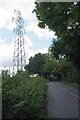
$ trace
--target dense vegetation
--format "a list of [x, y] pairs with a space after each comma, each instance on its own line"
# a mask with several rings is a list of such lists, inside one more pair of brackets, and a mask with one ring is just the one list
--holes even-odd
[[8, 75], [4, 75], [3, 78], [2, 95], [2, 102], [3, 104], [2, 109], [2, 113], [3, 119], [6, 118], [35, 118], [33, 117], [37, 118], [44, 117], [43, 115], [45, 114], [46, 98], [46, 93], [47, 89], [46, 80], [42, 77], [36, 76], [38, 77], [31, 77], [33, 78], [29, 77], [29, 75], [25, 72], [18, 72], [15, 76], [11, 77]]
[[57, 3], [48, 2], [48, 3], [46, 2], [42, 2], [44, 3], [36, 3], [35, 9], [34, 10], [39, 21], [38, 25], [42, 28], [46, 27], [47, 26], [50, 28], [48, 29], [54, 30], [56, 35], [58, 36], [58, 40], [56, 42], [55, 40], [54, 46], [54, 50], [55, 48], [54, 53], [56, 54], [55, 56], [58, 60], [60, 54], [61, 57], [62, 56], [64, 55], [66, 59], [73, 61], [73, 63], [79, 66], [80, 66], [79, 62], [80, 56], [79, 52], [80, 48], [80, 39], [79, 41], [80, 35], [80, 16], [79, 18], [80, 14], [80, 2], [75, 3], [73, 2]]
[[[63, 3], [43, 2], [45, 3], [35, 3], [35, 7], [34, 12], [35, 12], [38, 19], [38, 23], [39, 27], [44, 28], [47, 26], [51, 30], [55, 31], [55, 33], [57, 37], [57, 39], [53, 39], [52, 43], [50, 46], [47, 54], [43, 54], [39, 53], [34, 55], [34, 57], [30, 57], [29, 62], [29, 64], [25, 66], [25, 72], [21, 71], [17, 71], [19, 72], [14, 76], [10, 77], [7, 73], [4, 75], [2, 71], [2, 97], [3, 107], [2, 105], [3, 113], [3, 118], [35, 118], [33, 117], [38, 118], [43, 117], [44, 112], [45, 110], [47, 85], [46, 82], [47, 82], [45, 78], [50, 78], [51, 75], [57, 76], [59, 80], [60, 79], [67, 82], [73, 84], [71, 83], [79, 84], [80, 87], [80, 83], [79, 81], [80, 77], [80, 29], [80, 2], [74, 3], [75, 2]], [[35, 75], [33, 74], [38, 74], [37, 77], [30, 77], [30, 75]]]
[[80, 75], [80, 11], [80, 2], [67, 2], [63, 3], [45, 2], [37, 3], [36, 1], [35, 5], [35, 9], [32, 11], [36, 13], [36, 17], [38, 18], [38, 26], [42, 28], [46, 28], [47, 25], [49, 29], [55, 31], [56, 36], [57, 34], [57, 39], [53, 39], [51, 46], [49, 48], [49, 56], [52, 63], [55, 64], [52, 62], [56, 61], [56, 63], [57, 64], [53, 65], [53, 69], [52, 72], [55, 73], [60, 74], [62, 80], [70, 82], [79, 83]]
[[42, 65], [45, 63], [46, 59], [46, 55], [44, 54], [38, 53], [37, 55], [36, 53], [34, 57], [30, 57], [29, 62], [29, 64], [25, 66], [25, 68], [28, 72], [29, 71], [30, 74], [36, 74], [41, 75], [42, 73]]

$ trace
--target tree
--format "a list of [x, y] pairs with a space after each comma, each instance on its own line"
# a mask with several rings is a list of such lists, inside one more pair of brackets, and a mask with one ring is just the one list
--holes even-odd
[[43, 66], [41, 67], [43, 67], [42, 71], [42, 75], [47, 78], [48, 76], [50, 79], [51, 74], [57, 75], [55, 74], [58, 73], [54, 70], [56, 69], [58, 65], [58, 61], [50, 59], [51, 60], [47, 60]]
[[[80, 61], [79, 63], [80, 55], [80, 31], [79, 33], [80, 29], [80, 2], [75, 3], [73, 2], [59, 3], [45, 2], [37, 3], [36, 1], [35, 5], [35, 9], [32, 11], [35, 12], [39, 22], [38, 23], [39, 27], [44, 28], [45, 28], [47, 25], [50, 30], [54, 30], [56, 35], [57, 35], [59, 40], [54, 46], [54, 48], [57, 53], [61, 53], [61, 51], [64, 55], [65, 53], [66, 58], [68, 58], [71, 62], [72, 60], [74, 64], [78, 67], [80, 67]], [[58, 59], [58, 56], [57, 57]]]
[[42, 73], [42, 67], [46, 60], [46, 54], [44, 54], [38, 53], [37, 55], [36, 53], [34, 57], [30, 57], [29, 62], [29, 64], [25, 66], [25, 69], [29, 71], [29, 72], [33, 74], [37, 74], [41, 75]]

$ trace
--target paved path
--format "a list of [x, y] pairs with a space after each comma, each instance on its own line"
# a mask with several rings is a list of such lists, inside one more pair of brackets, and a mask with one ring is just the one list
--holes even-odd
[[47, 92], [48, 96], [48, 108], [47, 106], [48, 110], [48, 118], [78, 118], [79, 114], [78, 107], [78, 103], [80, 99], [78, 95], [78, 91], [72, 88], [66, 86], [60, 82], [50, 82], [48, 85], [48, 94]]

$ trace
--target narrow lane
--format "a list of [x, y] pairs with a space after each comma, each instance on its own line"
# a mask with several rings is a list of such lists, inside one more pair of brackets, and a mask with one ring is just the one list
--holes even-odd
[[78, 95], [78, 91], [72, 88], [66, 86], [60, 82], [50, 82], [48, 85], [48, 93], [47, 91], [48, 97], [48, 118], [78, 118], [79, 113], [78, 108], [78, 102], [80, 99]]

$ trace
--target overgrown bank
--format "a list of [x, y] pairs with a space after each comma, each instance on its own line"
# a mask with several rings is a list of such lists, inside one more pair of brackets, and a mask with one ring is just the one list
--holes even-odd
[[43, 54], [39, 53], [35, 55], [29, 59], [29, 64], [25, 66], [26, 71], [27, 71], [32, 74], [38, 74], [45, 77], [46, 78], [48, 77], [49, 80], [51, 77], [51, 76], [55, 76], [59, 79], [57, 80], [62, 80], [64, 82], [69, 84], [78, 88], [79, 87], [80, 89], [80, 69], [74, 65], [72, 61], [70, 61], [65, 58], [60, 58], [57, 60], [55, 59], [53, 55], [53, 51], [50, 51], [54, 48], [51, 47], [48, 52], [47, 54]]
[[27, 75], [25, 75], [27, 74], [23, 72], [16, 75], [16, 76], [11, 78], [8, 76], [4, 76], [3, 80], [2, 93], [3, 97], [2, 95], [2, 101], [3, 105], [2, 110], [3, 108], [2, 114], [3, 118], [39, 118], [45, 114], [46, 95], [47, 87], [46, 80], [42, 77], [36, 76], [38, 77], [32, 78], [31, 78]]
[[61, 73], [62, 77], [62, 81], [66, 84], [77, 89], [80, 89], [80, 70], [70, 62], [67, 62], [63, 65]]

